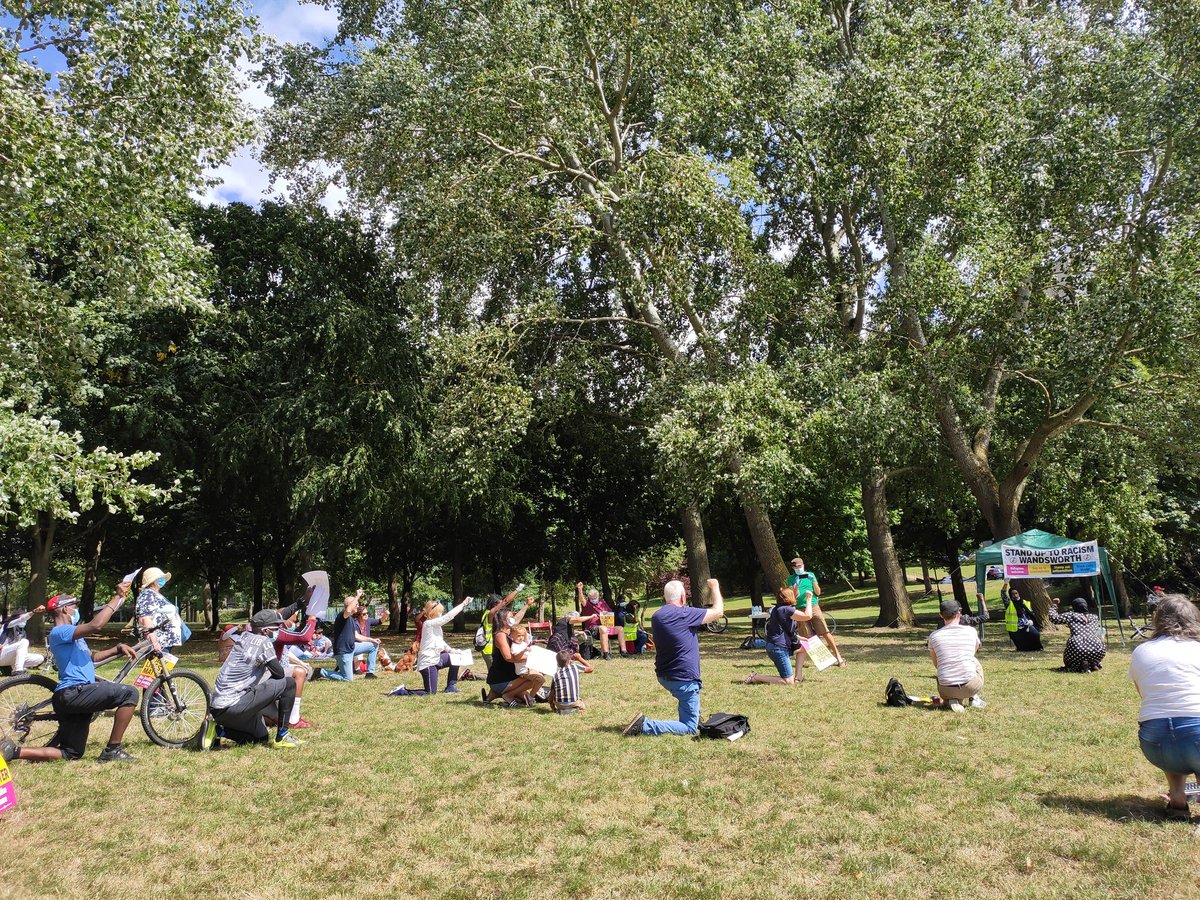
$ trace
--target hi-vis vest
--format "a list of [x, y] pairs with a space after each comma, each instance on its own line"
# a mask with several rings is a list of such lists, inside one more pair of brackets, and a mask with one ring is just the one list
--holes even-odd
[[482, 625], [484, 632], [486, 642], [481, 652], [486, 655], [491, 655], [493, 652], [493, 627], [492, 618], [490, 611], [485, 616]]
[[631, 615], [627, 614], [623, 627], [623, 639], [628, 643], [632, 643], [636, 642], [637, 638], [638, 625]]
[[1016, 603], [1009, 599], [1006, 606], [1005, 615], [1005, 623], [1007, 632], [1013, 633], [1019, 631], [1019, 617]]

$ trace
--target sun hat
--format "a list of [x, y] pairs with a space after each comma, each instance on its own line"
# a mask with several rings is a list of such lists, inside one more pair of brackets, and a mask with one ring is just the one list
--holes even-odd
[[164, 577], [169, 581], [171, 577], [171, 573], [165, 572], [159, 568], [151, 566], [144, 569], [142, 574], [140, 587], [144, 589], [154, 583], [159, 579]]

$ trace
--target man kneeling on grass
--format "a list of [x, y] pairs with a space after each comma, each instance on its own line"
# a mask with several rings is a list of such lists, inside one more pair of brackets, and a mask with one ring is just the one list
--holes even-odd
[[96, 680], [94, 664], [122, 654], [132, 659], [137, 655], [123, 642], [103, 652], [92, 653], [84, 638], [99, 633], [124, 602], [128, 584], [118, 586], [116, 594], [86, 624], [80, 624], [77, 598], [59, 594], [48, 601], [47, 610], [52, 615], [54, 625], [49, 635], [49, 646], [59, 673], [59, 680], [52, 697], [52, 705], [58, 720], [58, 732], [47, 747], [19, 748], [7, 738], [0, 741], [0, 750], [5, 760], [44, 761], [81, 758], [84, 753], [93, 716], [100, 711], [115, 710], [109, 743], [99, 756], [99, 761], [127, 761], [135, 759], [124, 750], [121, 740], [138, 704], [138, 690], [131, 686]]
[[650, 621], [656, 647], [655, 667], [659, 682], [678, 702], [678, 721], [646, 719], [644, 714], [637, 715], [622, 732], [625, 736], [672, 734], [694, 735], [698, 733], [700, 718], [700, 692], [701, 688], [698, 634], [705, 624], [715, 621], [723, 616], [723, 599], [717, 579], [707, 581], [713, 605], [706, 609], [686, 606], [684, 585], [678, 580], [668, 582], [664, 588], [664, 606], [655, 612]]
[[983, 670], [975, 655], [981, 646], [976, 630], [961, 623], [961, 610], [956, 600], [948, 599], [940, 604], [939, 611], [944, 624], [931, 635], [928, 642], [930, 655], [937, 672], [938, 692], [940, 697], [949, 702], [949, 709], [961, 713], [964, 709], [962, 701], [969, 699], [971, 705], [982, 708], [987, 705], [980, 695], [984, 682]]
[[[288, 723], [296, 693], [296, 683], [276, 655], [273, 642], [283, 622], [278, 610], [266, 609], [255, 614], [250, 621], [250, 630], [233, 636], [234, 647], [216, 677], [211, 708], [212, 719], [201, 744], [209, 747], [221, 736], [238, 743], [265, 743], [274, 749], [292, 749], [303, 743], [288, 733]], [[266, 712], [277, 722], [277, 737], [271, 742], [263, 716]]]

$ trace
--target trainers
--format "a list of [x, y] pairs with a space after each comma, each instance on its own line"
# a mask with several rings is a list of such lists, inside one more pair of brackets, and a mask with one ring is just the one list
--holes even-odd
[[643, 727], [645, 720], [644, 714], [639, 714], [632, 719], [622, 732], [622, 735], [629, 737], [640, 735], [643, 733]]
[[0, 755], [6, 763], [12, 761], [18, 757], [19, 753], [19, 749], [15, 743], [6, 737], [0, 740]]
[[602, 657], [606, 660], [612, 661], [612, 657], [611, 652], [607, 653], [604, 653]]
[[987, 703], [980, 695], [976, 695], [970, 698], [969, 703], [971, 707], [982, 709], [987, 707]]
[[291, 723], [289, 726], [290, 729], [300, 729], [313, 727], [313, 723], [301, 717], [296, 723]]
[[100, 762], [118, 761], [134, 761], [136, 758], [127, 752], [122, 743], [114, 747], [106, 747], [97, 758]]
[[949, 703], [949, 709], [954, 712], [960, 713], [965, 711], [963, 704], [958, 700], [951, 700]]
[[443, 693], [452, 694], [456, 694], [463, 693], [456, 687], [451, 687], [447, 686], [443, 691]]
[[289, 733], [280, 738], [267, 741], [267, 746], [272, 749], [282, 750], [283, 749], [298, 749], [303, 743]]
[[204, 751], [211, 750], [217, 739], [217, 722], [210, 716], [208, 716], [202, 731], [200, 741], [200, 749]]

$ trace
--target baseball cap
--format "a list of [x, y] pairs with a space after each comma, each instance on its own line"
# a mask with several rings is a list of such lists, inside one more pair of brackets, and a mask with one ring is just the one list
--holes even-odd
[[261, 629], [271, 627], [275, 627], [281, 625], [283, 620], [278, 610], [274, 609], [264, 609], [254, 614], [250, 621], [252, 626], [256, 629]]
[[60, 594], [50, 598], [47, 602], [46, 607], [48, 611], [54, 611], [61, 608], [79, 603], [76, 597], [65, 594]]
[[794, 566], [802, 564], [803, 560], [798, 557], [791, 559], [790, 564]]
[[958, 602], [953, 599], [948, 599], [942, 601], [939, 605], [939, 610], [942, 617], [945, 618], [951, 617], [961, 612], [961, 608]]

